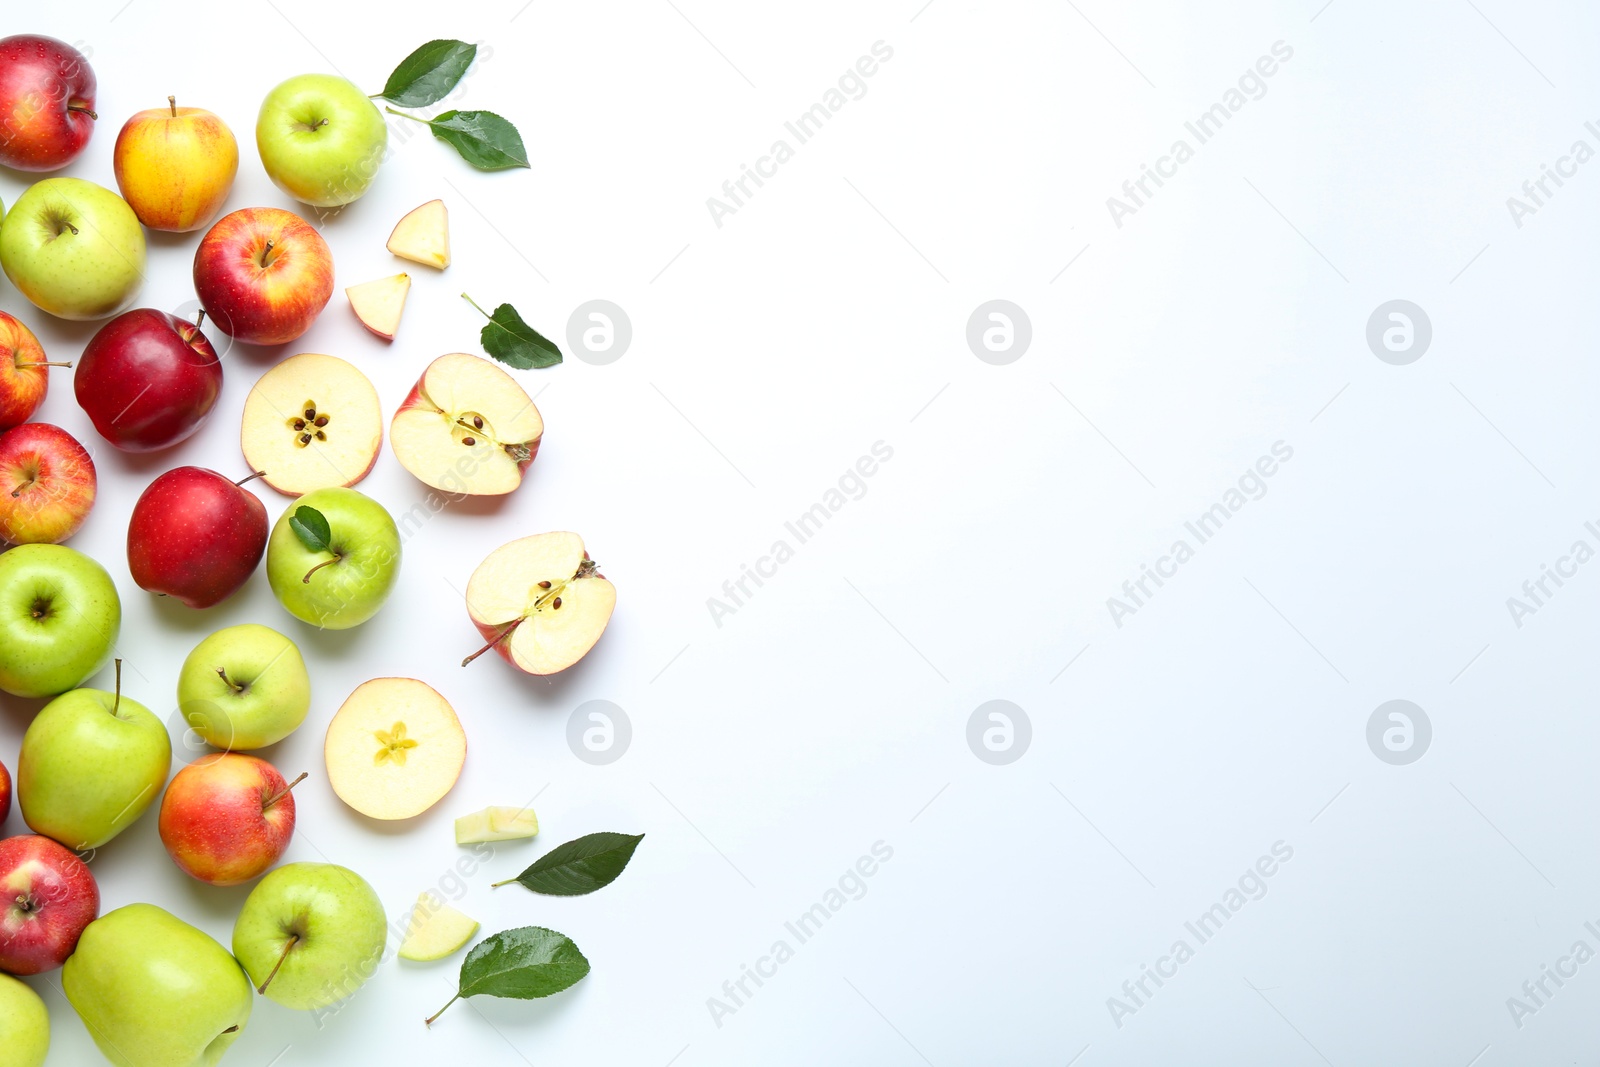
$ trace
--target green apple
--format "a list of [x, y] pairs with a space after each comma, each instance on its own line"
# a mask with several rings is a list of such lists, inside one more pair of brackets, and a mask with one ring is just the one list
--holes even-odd
[[135, 903], [111, 912], [88, 925], [61, 975], [65, 994], [105, 1057], [119, 1067], [214, 1067], [242, 1032], [252, 1013], [251, 987], [238, 962], [214, 938], [154, 905]]
[[387, 126], [376, 106], [358, 87], [342, 77], [325, 74], [305, 74], [283, 81], [267, 95], [260, 110], [256, 128], [257, 149], [269, 177], [285, 194], [315, 207], [338, 207], [356, 200], [366, 192], [384, 159], [387, 146]]
[[115, 192], [79, 178], [58, 177], [36, 182], [18, 199], [0, 227], [0, 266], [18, 290], [39, 308], [61, 318], [81, 320], [105, 318], [129, 307], [144, 278], [146, 247], [144, 234], [131, 207]]
[[383, 955], [387, 937], [387, 923], [382, 904], [372, 887], [352, 870], [334, 864], [301, 862], [284, 865], [268, 873], [247, 898], [233, 931], [233, 951], [260, 993], [284, 1006], [304, 1011], [324, 1008], [350, 996], [373, 974]]
[[256, 624], [243, 624], [221, 629], [203, 640], [187, 657], [180, 672], [177, 690], [179, 710], [192, 729], [209, 745], [231, 751], [259, 749], [280, 741], [300, 726], [309, 711], [311, 696], [310, 682], [303, 658], [292, 640], [271, 628]]
[[120, 631], [121, 603], [109, 574], [93, 559], [73, 549], [59, 545], [31, 544], [19, 546], [0, 554], [0, 690], [22, 697], [53, 696], [76, 687], [106, 664]]
[[49, 1046], [49, 1022], [47, 1010], [41, 998], [25, 983], [8, 975], [0, 974], [0, 1050], [5, 1050], [7, 1067], [43, 1067]]
[[164, 724], [144, 706], [120, 694], [120, 659], [117, 692], [82, 688], [57, 697], [39, 712], [24, 734], [18, 761], [17, 798], [24, 821], [35, 831], [78, 851], [102, 846], [139, 818], [160, 794], [171, 765], [170, 741]]
[[[272, 530], [266, 553], [268, 583], [277, 599], [294, 617], [325, 629], [346, 629], [367, 621], [378, 611], [394, 586], [401, 561], [401, 542], [395, 522], [380, 504], [356, 490], [331, 486], [305, 494], [289, 505]], [[303, 507], [318, 512], [327, 523], [330, 535], [326, 547], [310, 547], [290, 522]]]

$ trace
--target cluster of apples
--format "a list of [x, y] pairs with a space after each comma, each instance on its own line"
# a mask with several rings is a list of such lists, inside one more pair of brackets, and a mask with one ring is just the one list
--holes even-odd
[[[33, 834], [0, 840], [0, 1063], [38, 1067], [49, 1041], [43, 1003], [14, 977], [63, 967], [63, 990], [108, 1059], [151, 1067], [215, 1063], [248, 1022], [254, 990], [292, 1008], [317, 1009], [347, 997], [373, 971], [388, 929], [378, 895], [357, 873], [333, 864], [278, 864], [295, 830], [294, 781], [249, 751], [277, 743], [305, 722], [311, 682], [294, 641], [265, 625], [231, 626], [206, 637], [185, 661], [176, 698], [188, 725], [216, 750], [168, 778], [172, 749], [164, 724], [117, 685], [111, 692], [82, 686], [112, 659], [122, 606], [105, 566], [65, 545], [95, 505], [97, 471], [88, 450], [62, 428], [30, 421], [45, 398], [52, 361], [26, 324], [0, 311], [0, 541], [0, 601], [13, 605], [0, 632], [0, 691], [51, 699], [27, 728], [17, 763], [16, 804]], [[216, 114], [169, 103], [131, 117], [120, 132], [113, 157], [118, 192], [76, 177], [49, 177], [28, 188], [0, 223], [0, 269], [39, 310], [67, 320], [105, 320], [75, 363], [74, 396], [104, 440], [124, 452], [157, 452], [184, 442], [208, 419], [223, 389], [223, 368], [202, 321], [246, 344], [281, 345], [301, 337], [331, 300], [333, 254], [314, 226], [291, 211], [263, 206], [221, 213], [239, 168], [238, 142]], [[254, 383], [244, 405], [240, 444], [250, 475], [236, 481], [206, 467], [180, 466], [157, 476], [136, 501], [128, 524], [128, 569], [138, 587], [203, 611], [231, 597], [263, 563], [275, 598], [296, 619], [326, 630], [358, 626], [376, 615], [398, 580], [402, 537], [390, 512], [357, 489], [383, 447], [378, 392], [350, 361], [305, 352], [280, 361]], [[544, 433], [539, 410], [512, 376], [478, 355], [455, 353], [432, 360], [392, 418], [389, 437], [396, 459], [420, 481], [450, 497], [507, 494], [518, 487]], [[405, 819], [431, 807], [453, 787], [465, 762], [466, 736], [446, 699], [417, 679], [380, 678], [359, 686], [331, 720], [324, 748], [328, 781], [344, 802], [373, 819]], [[527, 674], [554, 674], [583, 658], [606, 629], [616, 596], [575, 533], [525, 536], [492, 552], [470, 577], [466, 598], [471, 621], [489, 648]], [[386, 126], [370, 99], [346, 79], [315, 73], [285, 80], [263, 102], [255, 134], [262, 165], [279, 189], [311, 206], [342, 206], [366, 192], [386, 152]], [[81, 52], [52, 38], [24, 34], [0, 42], [0, 164], [19, 170], [55, 171], [82, 152], [96, 123], [94, 73]], [[230, 950], [161, 908], [137, 903], [99, 917], [100, 889], [78, 852], [105, 844], [157, 804], [160, 836], [176, 866], [201, 882], [223, 887], [261, 878], [239, 914]], [[194, 322], [134, 304], [145, 273], [145, 229], [203, 233], [192, 274], [203, 314]], [[397, 256], [440, 270], [449, 266], [448, 213], [435, 199], [402, 218], [387, 245]], [[379, 338], [395, 337], [411, 280], [403, 273], [346, 289], [352, 311]], [[528, 836], [538, 828], [530, 813], [493, 809], [457, 832], [464, 842]], [[256, 479], [292, 500], [270, 530], [266, 506], [248, 486]], [[464, 924], [446, 908], [431, 935], [453, 952]], [[12, 805], [13, 781], [0, 764], [0, 824]]]

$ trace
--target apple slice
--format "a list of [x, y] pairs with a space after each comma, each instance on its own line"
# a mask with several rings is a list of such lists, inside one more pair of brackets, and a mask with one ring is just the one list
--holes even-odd
[[406, 678], [379, 678], [364, 683], [352, 693], [330, 722], [325, 741], [325, 760], [332, 789], [350, 808], [377, 820], [407, 819], [428, 810], [453, 787], [461, 772], [466, 753], [466, 738], [454, 709], [439, 693], [418, 680]]
[[386, 247], [391, 253], [416, 263], [441, 269], [448, 267], [450, 260], [448, 216], [444, 201], [436, 199], [414, 209], [402, 218], [392, 232]]
[[411, 283], [408, 273], [399, 274], [349, 287], [345, 291], [351, 307], [358, 320], [372, 333], [387, 341], [392, 341], [399, 325]]
[[429, 364], [396, 413], [391, 425], [391, 445], [400, 464], [426, 484], [449, 493], [475, 495], [503, 495], [516, 489], [537, 452], [544, 427], [540, 413], [518, 382], [489, 360], [462, 352], [439, 357]]
[[428, 962], [442, 959], [457, 951], [469, 942], [481, 926], [478, 922], [447, 904], [431, 891], [424, 891], [419, 897], [411, 915], [407, 932], [398, 953], [400, 958], [417, 962]]
[[470, 617], [489, 644], [463, 661], [464, 666], [491, 647], [516, 668], [533, 675], [548, 675], [563, 670], [583, 658], [605, 630], [616, 602], [615, 587], [599, 573], [577, 533], [553, 532], [517, 539], [494, 551], [472, 574], [465, 597]]
[[531, 808], [492, 806], [481, 811], [457, 819], [455, 823], [456, 844], [463, 845], [484, 842], [493, 842], [533, 838], [537, 835], [539, 828], [537, 816]]
[[375, 462], [382, 443], [381, 409], [375, 388], [363, 373], [346, 361], [329, 355], [303, 352], [276, 365], [260, 378], [245, 401], [240, 442], [250, 471], [263, 471], [263, 481], [281, 493], [295, 497], [320, 488], [353, 486], [367, 476]]

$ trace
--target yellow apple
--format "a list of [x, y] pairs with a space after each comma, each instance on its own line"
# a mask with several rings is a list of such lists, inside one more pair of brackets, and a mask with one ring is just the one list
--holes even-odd
[[126, 122], [115, 141], [113, 165], [118, 187], [142, 224], [151, 229], [186, 233], [207, 226], [222, 208], [237, 175], [239, 154], [235, 136], [216, 114], [201, 108], [177, 106], [173, 97], [168, 97], [168, 107], [139, 111]]

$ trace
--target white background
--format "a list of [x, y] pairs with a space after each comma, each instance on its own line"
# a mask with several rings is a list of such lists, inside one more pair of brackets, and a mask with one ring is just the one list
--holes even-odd
[[[439, 195], [450, 207], [455, 262], [442, 276], [420, 268], [394, 345], [366, 336], [338, 294], [310, 333], [284, 350], [232, 350], [222, 403], [200, 435], [169, 453], [139, 459], [96, 446], [101, 498], [75, 545], [108, 565], [124, 598], [128, 693], [166, 717], [184, 654], [215, 627], [257, 620], [291, 633], [308, 656], [316, 698], [306, 727], [268, 754], [288, 774], [309, 770], [290, 859], [342, 861], [372, 880], [394, 920], [456, 863], [450, 820], [485, 805], [535, 802], [544, 830], [467, 880], [461, 905], [490, 931], [537, 922], [571, 934], [595, 966], [579, 988], [546, 1002], [474, 1000], [421, 1027], [450, 994], [456, 962], [385, 967], [325, 1025], [264, 1000], [226, 1062], [244, 1067], [386, 1062], [677, 1064], [1475, 1064], [1584, 1062], [1599, 1052], [1600, 964], [1591, 963], [1518, 1027], [1505, 1003], [1600, 920], [1592, 635], [1600, 614], [1600, 566], [1590, 565], [1518, 629], [1505, 602], [1598, 519], [1592, 314], [1599, 163], [1590, 163], [1517, 228], [1505, 201], [1588, 132], [1600, 18], [1580, 4], [1457, 1], [1207, 4], [824, 2], [780, 8], [715, 0], [451, 5], [114, 0], [14, 13], [7, 26], [83, 42], [100, 78], [98, 133], [68, 173], [108, 184], [115, 129], [168, 95], [221, 113], [241, 138], [242, 170], [228, 206], [293, 205], [267, 182], [251, 142], [258, 102], [284, 76], [337, 69], [371, 92], [417, 43], [444, 35], [488, 44], [454, 105], [500, 111], [521, 127], [534, 169], [484, 176], [424, 134], [399, 142], [368, 196], [321, 225], [343, 286], [402, 270], [382, 244], [403, 211]], [[408, 540], [400, 588], [374, 622], [323, 635], [287, 617], [258, 573], [241, 596], [206, 614], [149, 598], [128, 580], [122, 544], [131, 503], [157, 472], [192, 461], [242, 475], [237, 416], [254, 377], [296, 350], [337, 353], [372, 375], [388, 415], [431, 357], [474, 347], [480, 323], [462, 289], [562, 339], [573, 308], [600, 297], [627, 309], [635, 340], [619, 362], [523, 373], [548, 427], [527, 484], [503, 503], [453, 505]], [[456, 665], [478, 642], [457, 592], [486, 553], [514, 536], [577, 529], [620, 591], [616, 617], [593, 655], [555, 680], [529, 680], [494, 659]], [[325, 722], [358, 682], [414, 674], [452, 699], [470, 735], [465, 775], [436, 810], [398, 827], [367, 822], [332, 796], [319, 755]], [[162, 854], [151, 814], [94, 858], [106, 908], [152, 900], [226, 941], [245, 893], [190, 882]], [[553, 844], [598, 829], [648, 834], [624, 878], [596, 896], [562, 901], [489, 886]], [[1280, 440], [1294, 457], [1143, 609], [1115, 626], [1105, 603]], [[879, 440], [895, 450], [866, 488], [719, 628], [706, 603]], [[1279, 40], [1294, 50], [1266, 87], [1119, 229], [1105, 204]], [[720, 228], [705, 204], [881, 39], [894, 58]], [[894, 850], [867, 888], [720, 1026], [706, 1006], [879, 840]], [[1248, 868], [1281, 840], [1294, 858], [1120, 1028], [1107, 1006]], [[567, 717], [589, 699], [614, 700], [633, 721], [633, 746], [612, 766], [586, 766], [567, 749]], [[990, 699], [1013, 700], [1032, 720], [1032, 746], [1010, 766], [986, 765], [966, 745], [967, 718]], [[1392, 767], [1367, 748], [1367, 717], [1395, 697], [1426, 709], [1434, 740], [1419, 762]], [[1433, 345], [1408, 367], [1379, 361], [1363, 336], [1375, 307], [1400, 297], [1426, 309]], [[980, 362], [964, 340], [973, 308], [1000, 297], [1027, 310], [1032, 346], [1007, 367]], [[153, 236], [144, 304], [174, 310], [191, 301], [192, 237]], [[50, 1003], [57, 1064], [92, 1062], [89, 1040], [49, 975], [33, 982]], [[73, 358], [94, 327], [50, 322], [4, 285], [0, 305], [36, 327], [53, 358]], [[362, 488], [400, 514], [426, 495], [386, 450]], [[36, 702], [0, 700], [0, 758], [10, 765]], [[60, 372], [42, 416], [95, 441]], [[27, 179], [3, 174], [0, 195], [12, 203]]]

